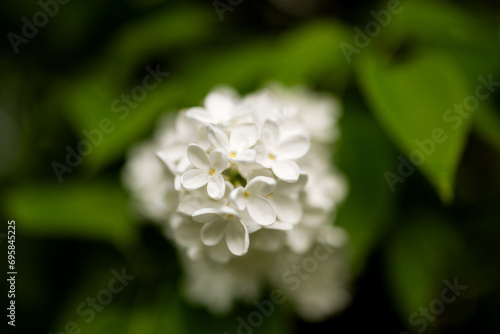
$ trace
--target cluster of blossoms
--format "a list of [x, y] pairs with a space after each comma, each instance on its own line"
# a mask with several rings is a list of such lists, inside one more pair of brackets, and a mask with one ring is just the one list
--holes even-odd
[[336, 100], [329, 96], [311, 92], [303, 88], [286, 89], [280, 86], [273, 86], [242, 98], [231, 89], [226, 87], [215, 89], [205, 99], [203, 107], [190, 108], [162, 121], [153, 140], [140, 144], [133, 149], [124, 171], [124, 182], [131, 191], [138, 208], [144, 215], [160, 223], [166, 234], [178, 247], [185, 274], [186, 292], [191, 299], [208, 307], [214, 311], [225, 311], [231, 308], [235, 300], [251, 301], [258, 298], [264, 286], [270, 285], [280, 289], [303, 317], [310, 319], [321, 318], [342, 308], [347, 303], [346, 276], [345, 232], [332, 224], [337, 205], [343, 200], [346, 191], [345, 180], [331, 166], [331, 144], [338, 136], [337, 120], [340, 111]]

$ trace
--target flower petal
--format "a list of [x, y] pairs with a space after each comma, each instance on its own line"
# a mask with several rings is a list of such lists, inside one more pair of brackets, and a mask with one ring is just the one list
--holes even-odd
[[213, 260], [219, 263], [226, 263], [230, 260], [232, 255], [230, 251], [229, 251], [226, 243], [220, 243], [207, 249], [204, 251], [208, 252], [208, 256]]
[[278, 125], [273, 121], [269, 120], [266, 120], [263, 125], [261, 130], [260, 137], [261, 141], [266, 145], [276, 145], [279, 139], [280, 134]]
[[283, 244], [285, 240], [286, 235], [281, 231], [264, 229], [257, 232], [252, 235], [252, 247], [269, 252], [273, 251], [277, 251]]
[[314, 236], [310, 230], [302, 229], [298, 229], [296, 228], [287, 232], [287, 242], [290, 248], [295, 252], [300, 254], [304, 253], [309, 250], [314, 240]]
[[253, 196], [255, 197], [250, 197], [247, 203], [247, 209], [250, 216], [254, 221], [261, 225], [269, 225], [275, 222], [276, 218], [276, 213], [271, 203], [266, 199], [260, 196]]
[[292, 198], [288, 196], [282, 195], [277, 195], [275, 194], [272, 199], [272, 203], [276, 212], [276, 214], [280, 221], [291, 224], [297, 224], [302, 218], [302, 206], [299, 201]]
[[266, 168], [271, 168], [272, 166], [273, 161], [269, 157], [269, 152], [266, 146], [264, 145], [260, 145], [256, 147], [255, 148], [256, 155], [255, 158], [255, 162], [261, 165]]
[[187, 117], [195, 120], [202, 123], [208, 123], [212, 121], [212, 120], [209, 113], [204, 108], [198, 107], [194, 107], [187, 110], [186, 115]]
[[282, 161], [275, 161], [272, 167], [272, 170], [277, 177], [282, 180], [288, 182], [295, 182], [298, 180], [300, 173], [300, 169], [298, 165], [294, 162], [289, 160]]
[[266, 226], [265, 225], [265, 229], [272, 230], [285, 231], [289, 231], [294, 229], [294, 225], [286, 223], [280, 221], [276, 221], [276, 222], [270, 225]]
[[211, 168], [215, 168], [214, 173], [218, 174], [225, 170], [227, 166], [228, 162], [228, 158], [227, 153], [219, 149], [215, 149], [217, 150], [213, 150], [210, 154], [209, 157]]
[[304, 156], [308, 151], [310, 147], [310, 142], [308, 138], [304, 136], [300, 135], [293, 135], [288, 137], [281, 141], [276, 149], [276, 152], [280, 160], [293, 160], [298, 159]]
[[210, 166], [210, 163], [209, 158], [207, 154], [204, 149], [203, 149], [199, 146], [195, 144], [190, 144], [187, 151], [187, 156], [192, 165], [201, 170], [208, 170]]
[[213, 147], [228, 151], [229, 149], [229, 142], [228, 138], [226, 134], [219, 126], [210, 124], [207, 127], [207, 134], [208, 140]]
[[209, 179], [209, 176], [207, 172], [199, 169], [193, 169], [184, 173], [181, 178], [181, 183], [184, 188], [190, 190], [198, 189], [208, 183]]
[[200, 236], [203, 243], [208, 246], [213, 246], [219, 243], [222, 239], [226, 231], [227, 225], [228, 227], [227, 221], [220, 219], [218, 220], [204, 225], [201, 230]]
[[201, 225], [191, 221], [187, 222], [184, 222], [177, 228], [173, 231], [173, 236], [176, 242], [183, 246], [187, 247], [188, 246], [195, 245], [199, 242], [199, 238]]
[[229, 143], [230, 150], [238, 151], [249, 148], [255, 144], [259, 136], [259, 131], [258, 126], [254, 123], [243, 123], [236, 126], [232, 131], [230, 136]]
[[308, 175], [306, 174], [301, 174], [300, 173], [298, 181], [293, 183], [289, 182], [278, 182], [276, 188], [276, 193], [282, 194], [285, 195], [294, 193], [298, 193], [304, 189], [308, 181]]
[[249, 237], [248, 232], [245, 226], [241, 222], [237, 221], [233, 221], [227, 225], [226, 235], [226, 239], [227, 245], [230, 251], [235, 255], [240, 256], [246, 254], [248, 250], [249, 246]]
[[230, 196], [231, 201], [236, 208], [241, 211], [245, 209], [246, 205], [243, 193], [244, 193], [244, 190], [241, 186], [231, 191]]
[[214, 121], [222, 122], [231, 118], [231, 115], [237, 98], [236, 94], [232, 89], [224, 87], [211, 92], [207, 95], [204, 101], [204, 105], [209, 111]]
[[226, 216], [234, 216], [233, 219], [238, 219], [239, 221], [239, 216], [237, 212], [232, 208], [227, 206], [223, 206], [218, 209], [218, 213], [221, 217]]
[[273, 178], [264, 176], [257, 176], [249, 181], [245, 189], [251, 196], [259, 196], [266, 195], [274, 191], [276, 186], [276, 182]]
[[215, 200], [219, 200], [224, 196], [225, 190], [225, 183], [223, 177], [219, 174], [215, 174], [217, 175], [209, 176], [207, 187], [207, 192], [210, 197]]
[[235, 157], [230, 158], [231, 161], [243, 163], [250, 163], [254, 161], [255, 159], [256, 153], [254, 149], [247, 149], [236, 153]]
[[194, 212], [192, 216], [193, 220], [200, 223], [212, 223], [216, 221], [220, 220], [220, 217], [217, 211], [217, 210], [210, 208], [203, 208], [205, 209], [200, 209]]

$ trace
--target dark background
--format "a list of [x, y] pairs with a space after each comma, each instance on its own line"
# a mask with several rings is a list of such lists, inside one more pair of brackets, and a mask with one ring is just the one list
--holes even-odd
[[[371, 11], [387, 10], [389, 1], [243, 1], [224, 13], [222, 22], [211, 1], [112, 0], [70, 0], [15, 51], [7, 34], [22, 35], [23, 17], [33, 23], [33, 15], [43, 9], [36, 1], [1, 1], [0, 8], [1, 43], [0, 48], [0, 216], [3, 223], [0, 233], [7, 233], [7, 220], [16, 220], [16, 327], [7, 326], [4, 316], [2, 333], [62, 333], [68, 321], [76, 321], [82, 333], [236, 333], [236, 317], [248, 315], [254, 308], [242, 305], [223, 318], [185, 301], [180, 284], [182, 274], [175, 251], [157, 226], [133, 213], [119, 177], [128, 149], [139, 140], [150, 137], [160, 115], [199, 104], [212, 87], [222, 83], [231, 85], [244, 94], [274, 80], [289, 85], [301, 84], [335, 94], [343, 103], [342, 136], [335, 146], [335, 162], [348, 178], [350, 193], [337, 215], [336, 223], [348, 231], [351, 241], [351, 289], [353, 298], [346, 310], [320, 323], [307, 323], [295, 316], [288, 305], [283, 305], [253, 333], [350, 333], [355, 332], [418, 333], [422, 326], [409, 323], [410, 315], [440, 297], [445, 281], [457, 280], [468, 288], [421, 332], [431, 333], [500, 333], [500, 131], [499, 94], [495, 91], [463, 120], [463, 125], [452, 131], [440, 115], [475, 92], [479, 76], [500, 82], [500, 4], [496, 1], [401, 1], [401, 10], [362, 47], [356, 44], [357, 27], [366, 33], [365, 26], [375, 19]], [[400, 154], [408, 160], [417, 140], [429, 139], [432, 129], [445, 128], [449, 137], [391, 192], [385, 172], [397, 173]], [[113, 269], [119, 271], [124, 267], [136, 278], [88, 324], [75, 311], [78, 305], [107, 286]], [[86, 130], [96, 129], [103, 118], [110, 118], [117, 129], [105, 136], [60, 183], [53, 168], [54, 161], [64, 164], [69, 148], [76, 148]], [[169, 76], [121, 121], [110, 109], [110, 103], [142, 82], [147, 66], [169, 72]], [[343, 42], [359, 49], [347, 59], [342, 51]], [[2, 283], [2, 306], [7, 307], [7, 286]], [[2, 253], [6, 254], [8, 241], [0, 237]]]

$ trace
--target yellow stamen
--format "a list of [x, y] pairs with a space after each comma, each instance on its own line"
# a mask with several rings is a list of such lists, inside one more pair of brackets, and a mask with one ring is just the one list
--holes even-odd
[[249, 196], [248, 192], [246, 192], [242, 195], [244, 195], [244, 197], [248, 197]]
[[213, 168], [209, 170], [209, 174], [213, 176], [215, 172], [215, 168], [214, 170]]
[[232, 158], [234, 158], [236, 155], [236, 153], [234, 152], [232, 152], [228, 155]]
[[269, 159], [274, 160], [276, 159], [276, 156], [274, 154], [270, 153], [268, 155]]

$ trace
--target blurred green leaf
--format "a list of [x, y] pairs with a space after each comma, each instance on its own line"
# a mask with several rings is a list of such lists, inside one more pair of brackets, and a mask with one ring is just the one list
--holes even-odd
[[348, 197], [339, 210], [336, 222], [345, 229], [349, 235], [351, 247], [352, 265], [355, 274], [361, 271], [371, 252], [386, 232], [393, 222], [392, 214], [395, 200], [395, 196], [390, 190], [383, 176], [385, 171], [393, 167], [395, 152], [388, 140], [369, 114], [360, 112], [360, 107], [350, 101], [346, 101], [344, 114], [341, 121], [342, 132], [338, 154], [338, 166], [346, 174], [349, 185]]
[[436, 54], [447, 53], [459, 66], [470, 81], [475, 81], [478, 75], [486, 75], [497, 69], [500, 64], [500, 42], [498, 34], [498, 22], [482, 14], [471, 15], [470, 11], [449, 2], [423, 1], [404, 2], [401, 12], [392, 16], [389, 25], [382, 30], [381, 37], [383, 43], [391, 45], [394, 50], [406, 43], [408, 47]]
[[339, 24], [326, 21], [316, 21], [299, 27], [285, 34], [282, 38], [274, 47], [274, 52], [269, 55], [275, 58], [268, 70], [268, 76], [273, 77], [289, 84], [322, 82], [324, 80], [330, 80], [341, 86], [346, 84], [350, 69], [342, 52], [339, 46], [342, 42], [348, 40], [349, 34], [347, 28]]
[[[232, 312], [226, 315], [214, 315], [202, 309], [194, 308], [186, 309], [186, 328], [188, 333], [226, 334], [248, 333], [257, 334], [286, 334], [292, 332], [292, 317], [291, 308], [286, 304], [277, 305], [273, 303], [274, 309], [267, 314], [265, 314], [254, 305], [242, 307], [238, 307]], [[188, 319], [197, 319], [197, 321], [191, 321]]]
[[[129, 87], [118, 81], [114, 71], [107, 68], [80, 79], [75, 86], [70, 87], [68, 91], [67, 110], [66, 115], [72, 124], [75, 131], [81, 139], [89, 141], [89, 136], [84, 133], [94, 132], [94, 142], [92, 142], [92, 152], [87, 156], [83, 157], [83, 163], [92, 174], [107, 164], [122, 156], [124, 151], [147, 130], [151, 128], [158, 115], [169, 110], [167, 108], [178, 103], [183, 88], [176, 79], [171, 80], [169, 76], [163, 79], [154, 90], [147, 91], [145, 98], [141, 101], [130, 100], [132, 104], [128, 104], [121, 98], [126, 95], [130, 99], [131, 93], [138, 85]], [[100, 123], [108, 119], [110, 123], [108, 132], [104, 132]], [[149, 75], [146, 68], [141, 75], [145, 76]], [[160, 67], [161, 72], [168, 72]], [[96, 133], [101, 133], [101, 137]]]
[[180, 51], [179, 49], [197, 45], [213, 35], [216, 25], [216, 17], [212, 12], [196, 6], [181, 6], [181, 7], [164, 11], [160, 11], [143, 19], [126, 26], [109, 46], [109, 54], [111, 58], [123, 65], [135, 64], [142, 61], [146, 57], [161, 54], [167, 52], [171, 53]]
[[451, 281], [458, 273], [449, 271], [458, 264], [452, 259], [458, 259], [459, 253], [462, 246], [461, 241], [453, 225], [448, 224], [444, 218], [427, 209], [420, 209], [411, 212], [415, 213], [402, 222], [385, 248], [385, 257], [387, 273], [387, 281], [394, 300], [402, 318], [406, 322], [411, 314], [418, 312], [420, 307], [427, 307], [432, 300], [440, 297], [440, 289], [444, 288], [443, 282], [446, 278]]
[[155, 300], [140, 300], [132, 310], [127, 318], [127, 329], [126, 334], [132, 334], [141, 333], [145, 334], [168, 333], [177, 333], [181, 334], [188, 333], [187, 329], [187, 317], [184, 315], [187, 310], [180, 298], [174, 286], [170, 286], [169, 289], [161, 289], [156, 295]]
[[481, 137], [488, 142], [495, 148], [500, 152], [500, 116], [494, 112], [490, 105], [486, 105], [488, 106], [483, 106], [480, 110], [475, 113], [475, 124], [476, 130]]
[[[387, 66], [377, 57], [372, 54], [366, 54], [359, 58], [358, 77], [361, 87], [376, 117], [398, 147], [406, 156], [407, 160], [414, 159], [417, 166], [435, 188], [443, 201], [448, 202], [452, 199], [455, 173], [465, 144], [471, 118], [464, 118], [452, 111], [455, 104], [460, 104], [472, 93], [460, 72], [454, 65], [452, 59], [445, 56], [423, 55], [393, 66]], [[460, 118], [460, 125], [456, 119]]]
[[448, 2], [424, 1], [415, 1], [402, 4], [400, 12], [391, 16], [390, 24], [386, 28], [385, 33], [391, 38], [398, 38], [409, 37], [420, 42], [424, 41], [435, 45], [448, 46], [464, 45], [468, 44], [478, 47], [485, 47], [496, 36], [494, 31], [485, 29], [489, 24], [494, 22], [481, 17], [480, 12], [473, 16], [464, 8]]
[[128, 207], [128, 202], [122, 191], [115, 186], [104, 183], [72, 183], [67, 182], [59, 184], [29, 184], [16, 186], [9, 189], [4, 202], [7, 215], [15, 218], [18, 222], [17, 226], [20, 232], [36, 236], [53, 237], [71, 237], [90, 238], [116, 242], [121, 245], [129, 243], [133, 240], [135, 233], [132, 219]]

